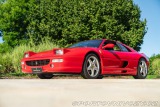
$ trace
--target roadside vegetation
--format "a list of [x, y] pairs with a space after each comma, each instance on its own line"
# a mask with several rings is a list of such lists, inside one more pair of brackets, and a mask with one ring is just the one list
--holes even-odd
[[158, 55], [154, 55], [150, 57], [150, 65], [149, 74], [150, 76], [148, 77], [153, 78], [160, 78], [160, 54], [156, 54]]

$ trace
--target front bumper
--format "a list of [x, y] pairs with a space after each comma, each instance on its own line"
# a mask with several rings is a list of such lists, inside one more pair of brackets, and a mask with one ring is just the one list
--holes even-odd
[[[32, 69], [35, 68], [40, 68], [42, 69], [42, 73], [80, 73], [82, 71], [82, 67], [83, 63], [82, 58], [77, 58], [76, 56], [76, 61], [74, 57], [56, 57], [56, 58], [51, 57], [49, 58], [26, 58], [22, 59], [21, 64], [22, 72], [27, 73], [33, 73]], [[45, 59], [49, 59], [49, 63], [45, 64], [47, 65], [43, 64], [36, 64], [35, 62], [41, 60], [47, 60]], [[33, 63], [35, 64], [28, 64], [27, 61], [36, 61]]]

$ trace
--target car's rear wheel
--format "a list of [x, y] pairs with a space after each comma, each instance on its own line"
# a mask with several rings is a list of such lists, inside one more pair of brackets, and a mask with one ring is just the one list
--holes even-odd
[[41, 79], [51, 79], [53, 76], [53, 74], [47, 74], [41, 73], [43, 74], [37, 74], [37, 76]]
[[136, 76], [132, 76], [136, 79], [145, 79], [148, 73], [148, 67], [144, 58], [141, 58], [139, 61], [139, 63], [137, 69], [137, 75]]
[[100, 69], [101, 71], [100, 67], [100, 63], [99, 59], [95, 54], [91, 53], [92, 54], [88, 54], [85, 59], [83, 66], [82, 77], [86, 79], [97, 79], [98, 78], [100, 74]]

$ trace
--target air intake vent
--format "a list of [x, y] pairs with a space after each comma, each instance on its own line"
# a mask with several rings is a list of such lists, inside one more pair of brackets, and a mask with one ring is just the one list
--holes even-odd
[[43, 66], [49, 64], [50, 60], [51, 59], [46, 59], [44, 60], [38, 60], [26, 61], [26, 64], [29, 66]]
[[123, 68], [124, 68], [128, 65], [128, 61], [124, 61], [122, 67]]

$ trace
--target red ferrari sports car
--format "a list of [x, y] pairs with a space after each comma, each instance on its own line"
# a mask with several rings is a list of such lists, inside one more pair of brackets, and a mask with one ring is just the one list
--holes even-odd
[[103, 40], [93, 40], [83, 41], [75, 44], [67, 48], [61, 49], [63, 48], [59, 48], [47, 51], [36, 53], [31, 51], [24, 53], [24, 57], [21, 61], [22, 72], [26, 73], [37, 74], [38, 77], [42, 79], [48, 79], [53, 78], [54, 74], [61, 73], [68, 74], [66, 73], [77, 74], [81, 74], [83, 78], [88, 79], [94, 79], [103, 78], [104, 75], [130, 75], [137, 79], [143, 79], [147, 77], [148, 71], [149, 61], [145, 54], [141, 53], [139, 53], [130, 47], [126, 45], [116, 41], [101, 39]]

